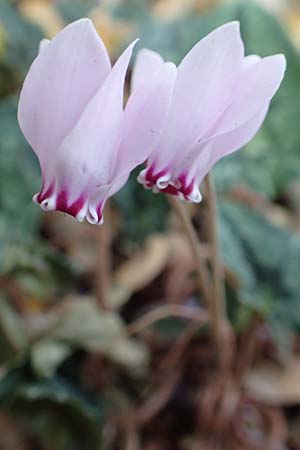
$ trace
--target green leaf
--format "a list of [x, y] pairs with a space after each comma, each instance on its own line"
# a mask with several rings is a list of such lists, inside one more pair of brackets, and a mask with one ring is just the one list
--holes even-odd
[[24, 238], [35, 233], [40, 225], [41, 217], [41, 212], [37, 206], [32, 203], [32, 196], [38, 190], [40, 177], [36, 161], [31, 151], [22, 136], [17, 123], [17, 100], [14, 96], [0, 103], [0, 151], [1, 155], [0, 162], [0, 207], [1, 211], [0, 220], [0, 240], [20, 237]]
[[113, 197], [112, 201], [117, 207], [121, 215], [120, 232], [121, 238], [124, 242], [128, 241], [140, 242], [154, 232], [159, 232], [165, 229], [168, 216], [168, 204], [164, 195], [154, 195], [151, 191], [147, 191], [138, 184], [136, 178], [140, 170], [136, 170], [131, 176], [129, 180], [123, 189]]
[[[24, 325], [20, 316], [19, 315], [10, 304], [8, 300], [1, 294], [0, 301], [0, 335], [2, 340], [5, 341], [9, 350], [9, 352], [7, 348], [7, 360], [16, 354], [15, 353], [25, 352], [27, 348], [28, 344], [28, 339]], [[5, 348], [2, 341], [1, 345], [1, 356], [3, 356], [3, 351]]]
[[69, 346], [57, 341], [47, 339], [43, 339], [32, 346], [30, 353], [31, 364], [33, 369], [37, 376], [45, 378], [51, 378], [55, 374], [56, 370], [61, 363], [71, 354], [71, 350]]
[[0, 273], [8, 277], [13, 277], [15, 282], [24, 290], [27, 295], [42, 299], [61, 295], [73, 289], [78, 274], [75, 268], [65, 255], [45, 245], [42, 241], [36, 240], [24, 242], [24, 240], [17, 241], [13, 240], [6, 242], [2, 250], [2, 256], [0, 259]]
[[238, 298], [243, 305], [257, 311], [265, 316], [268, 321], [272, 324], [280, 323], [282, 328], [300, 327], [300, 307], [298, 299], [300, 290], [300, 279], [297, 275], [300, 271], [300, 261], [299, 257], [300, 245], [300, 233], [292, 233], [271, 223], [260, 213], [248, 207], [227, 201], [222, 201], [220, 209], [220, 230], [223, 258], [226, 266], [236, 274], [241, 283], [241, 287], [238, 291]]
[[92, 450], [101, 450], [101, 431], [102, 405], [98, 402], [91, 403], [75, 388], [59, 377], [46, 381], [37, 381], [28, 376], [25, 370], [15, 370], [8, 373], [0, 382], [0, 403], [17, 421], [29, 433], [37, 438], [42, 443], [43, 447], [59, 450], [81, 450], [85, 448]]
[[80, 348], [92, 352], [97, 352], [101, 353], [110, 359], [126, 367], [130, 370], [134, 370], [143, 368], [148, 364], [149, 355], [146, 347], [133, 339], [127, 338], [124, 322], [117, 313], [101, 311], [93, 299], [80, 297], [80, 300], [74, 300], [69, 305], [64, 314], [59, 316], [56, 323], [47, 334], [48, 338], [64, 343], [74, 348]]

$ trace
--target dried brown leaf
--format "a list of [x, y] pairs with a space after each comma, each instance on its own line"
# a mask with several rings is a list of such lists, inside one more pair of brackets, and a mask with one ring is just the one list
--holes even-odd
[[196, 266], [195, 263], [194, 258], [191, 252], [189, 242], [184, 235], [177, 233], [172, 233], [169, 237], [171, 252], [165, 279], [165, 296], [170, 303], [181, 303], [183, 299], [186, 299], [195, 289], [196, 285], [195, 280], [191, 279], [190, 274], [194, 271]]
[[265, 363], [250, 371], [246, 377], [245, 382], [246, 389], [250, 396], [269, 405], [280, 406], [292, 405], [300, 402], [300, 385], [299, 381], [300, 377], [300, 359], [293, 358], [283, 367], [281, 367]]
[[170, 256], [170, 242], [165, 235], [157, 234], [151, 236], [146, 242], [143, 249], [132, 256], [132, 258], [121, 265], [115, 274], [114, 280], [114, 284], [124, 287], [127, 291], [136, 292], [142, 289], [154, 280], [163, 270], [166, 266]]

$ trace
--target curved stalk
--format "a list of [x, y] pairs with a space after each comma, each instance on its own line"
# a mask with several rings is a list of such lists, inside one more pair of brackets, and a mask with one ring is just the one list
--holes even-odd
[[207, 231], [209, 242], [211, 243], [212, 255], [211, 261], [212, 269], [212, 279], [213, 277], [212, 293], [213, 303], [212, 301], [213, 315], [215, 318], [217, 327], [220, 328], [222, 322], [226, 316], [225, 292], [224, 283], [224, 270], [220, 254], [220, 249], [218, 227], [217, 202], [216, 194], [213, 179], [211, 174], [208, 174], [205, 179], [207, 208], [208, 213], [207, 216]]
[[175, 197], [169, 196], [169, 200], [172, 207], [180, 220], [183, 229], [188, 240], [197, 265], [198, 285], [208, 309], [214, 338], [216, 342], [220, 365], [223, 368], [229, 369], [231, 363], [231, 359], [233, 346], [233, 332], [230, 324], [226, 316], [224, 288], [224, 281], [223, 268], [220, 260], [217, 228], [216, 197], [212, 181], [210, 180], [207, 187], [208, 195], [207, 201], [208, 205], [208, 211], [209, 236], [213, 252], [212, 259], [212, 278], [202, 254], [199, 238], [194, 228], [190, 217], [183, 202]]
[[97, 263], [95, 277], [96, 290], [96, 294], [97, 300], [99, 307], [105, 310], [110, 310], [109, 299], [109, 294], [111, 283], [111, 259], [109, 221], [109, 209], [107, 204], [106, 206], [106, 213], [105, 220], [104, 224], [99, 227], [96, 232], [97, 244]]
[[176, 213], [181, 223], [182, 227], [189, 242], [191, 250], [194, 256], [197, 266], [197, 271], [198, 287], [200, 292], [202, 292], [203, 298], [206, 305], [210, 310], [211, 282], [210, 275], [207, 268], [205, 259], [202, 254], [201, 247], [198, 236], [194, 228], [189, 215], [183, 202], [176, 197], [172, 196], [168, 196], [168, 199], [172, 207]]

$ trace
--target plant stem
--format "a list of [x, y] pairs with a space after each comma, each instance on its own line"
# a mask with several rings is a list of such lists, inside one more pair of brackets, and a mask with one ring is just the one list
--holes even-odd
[[110, 306], [108, 302], [109, 300], [109, 292], [111, 284], [111, 264], [110, 241], [109, 213], [108, 204], [106, 207], [105, 223], [97, 229], [97, 256], [96, 279], [96, 294], [97, 300], [99, 307], [105, 310], [109, 310]]
[[218, 222], [217, 209], [217, 199], [213, 179], [211, 174], [208, 174], [205, 179], [206, 190], [207, 194], [207, 229], [209, 242], [211, 243], [212, 255], [211, 261], [212, 265], [213, 283], [213, 291], [212, 296], [214, 300], [213, 302], [214, 316], [216, 319], [218, 329], [226, 316], [226, 314], [224, 280], [224, 270], [220, 255], [219, 246]]
[[146, 328], [157, 322], [166, 318], [173, 317], [188, 319], [198, 323], [202, 325], [208, 322], [208, 318], [206, 312], [200, 308], [190, 307], [185, 306], [181, 305], [172, 304], [170, 305], [164, 305], [153, 310], [143, 316], [132, 323], [127, 327], [127, 336], [131, 336], [136, 334], [142, 331]]
[[213, 252], [212, 259], [213, 281], [212, 280], [201, 251], [201, 245], [197, 234], [194, 228], [189, 215], [183, 202], [175, 197], [169, 196], [169, 200], [172, 206], [181, 222], [184, 231], [188, 240], [197, 265], [198, 285], [208, 309], [214, 338], [216, 342], [219, 359], [221, 367], [227, 369], [230, 364], [232, 352], [233, 334], [225, 312], [224, 290], [223, 279], [224, 279], [222, 266], [220, 262], [218, 237], [217, 230], [216, 198], [213, 186], [210, 181], [208, 188], [209, 221], [210, 237]]
[[219, 351], [221, 364], [224, 368], [229, 369], [233, 353], [234, 343], [234, 334], [230, 323], [227, 318], [224, 278], [224, 267], [221, 259], [218, 224], [217, 199], [213, 178], [211, 174], [208, 174], [205, 179], [207, 210], [207, 232], [209, 241], [211, 244], [212, 253], [211, 264], [213, 277], [212, 298], [212, 314], [216, 338]]
[[194, 256], [197, 266], [197, 270], [198, 286], [201, 293], [202, 291], [203, 298], [209, 310], [211, 306], [210, 296], [211, 298], [211, 282], [209, 273], [206, 265], [206, 261], [201, 252], [201, 247], [198, 236], [194, 228], [189, 215], [187, 211], [183, 202], [176, 197], [172, 196], [168, 196], [168, 199], [172, 207], [180, 220], [182, 227], [189, 242], [191, 250]]

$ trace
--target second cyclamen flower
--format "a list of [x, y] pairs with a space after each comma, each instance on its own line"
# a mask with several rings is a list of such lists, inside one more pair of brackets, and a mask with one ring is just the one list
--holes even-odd
[[[174, 83], [172, 101], [165, 127], [147, 162], [147, 168], [140, 173], [139, 180], [145, 187], [157, 192], [163, 192], [176, 195], [183, 200], [195, 202], [201, 201], [199, 186], [205, 176], [217, 161], [242, 147], [252, 139], [261, 126], [266, 116], [272, 98], [280, 86], [286, 67], [285, 56], [279, 55], [264, 58], [254, 55], [246, 57], [237, 21], [220, 27], [196, 44], [179, 65]], [[152, 77], [165, 63], [157, 53], [147, 50], [142, 50], [138, 57], [133, 76], [132, 91], [138, 90], [140, 85], [150, 83]]]
[[147, 84], [142, 86], [131, 95], [124, 110], [124, 86], [126, 73], [135, 42], [128, 47], [112, 68], [107, 52], [91, 21], [83, 18], [62, 30], [52, 41], [41, 41], [40, 53], [33, 63], [25, 80], [20, 99], [18, 114], [20, 128], [38, 157], [41, 167], [43, 182], [41, 192], [33, 198], [43, 209], [49, 211], [56, 210], [68, 213], [81, 221], [85, 219], [91, 223], [101, 223], [103, 219], [103, 210], [106, 200], [115, 193], [125, 184], [131, 171], [148, 157], [151, 149], [156, 145], [167, 116], [176, 72], [175, 66], [169, 63], [163, 64]]

